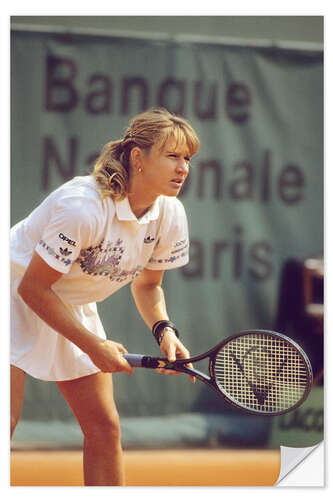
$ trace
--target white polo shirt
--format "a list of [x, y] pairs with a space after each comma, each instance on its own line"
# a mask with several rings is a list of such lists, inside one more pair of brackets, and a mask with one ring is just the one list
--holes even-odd
[[[160, 270], [179, 267], [187, 264], [189, 247], [187, 219], [183, 206], [177, 198], [160, 196], [140, 220], [133, 214], [127, 197], [118, 203], [109, 198], [102, 201], [93, 176], [80, 176], [75, 178], [56, 189], [25, 219], [14, 226], [11, 231], [11, 246], [13, 313], [12, 362], [32, 375], [45, 380], [64, 380], [84, 375], [98, 370], [86, 355], [66, 339], [55, 332], [26, 306], [16, 291], [21, 278], [35, 250], [47, 264], [64, 275], [51, 287], [85, 325], [96, 334], [105, 339], [105, 333], [97, 313], [95, 302], [103, 300], [134, 279], [144, 268]], [[81, 360], [76, 367], [71, 356], [74, 351]], [[57, 338], [57, 345], [52, 346]]]
[[127, 198], [117, 203], [108, 198], [102, 202], [92, 176], [77, 177], [63, 185], [54, 192], [24, 220], [12, 228], [12, 243], [11, 260], [22, 269], [27, 267], [35, 250], [51, 267], [64, 274], [53, 286], [54, 291], [64, 300], [72, 304], [82, 304], [101, 301], [135, 278], [145, 267], [149, 269], [170, 269], [182, 266], [188, 262], [188, 231], [186, 215], [181, 202], [175, 198], [160, 196], [146, 214], [138, 220], [133, 213]]

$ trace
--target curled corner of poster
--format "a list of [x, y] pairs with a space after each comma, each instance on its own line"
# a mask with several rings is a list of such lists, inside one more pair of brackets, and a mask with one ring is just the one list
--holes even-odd
[[284, 446], [280, 446], [281, 457], [280, 474], [274, 486], [286, 486], [284, 487], [294, 486], [305, 487], [303, 486], [324, 487], [324, 442], [322, 441], [314, 446], [301, 448], [296, 448]]

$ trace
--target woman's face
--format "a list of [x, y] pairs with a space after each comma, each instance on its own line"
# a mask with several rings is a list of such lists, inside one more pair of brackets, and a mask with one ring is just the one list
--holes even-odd
[[189, 172], [189, 168], [190, 156], [186, 146], [175, 147], [175, 140], [169, 139], [161, 151], [160, 147], [154, 146], [147, 152], [143, 152], [140, 165], [141, 171], [138, 175], [142, 176], [141, 179], [144, 183], [147, 189], [154, 195], [177, 196]]

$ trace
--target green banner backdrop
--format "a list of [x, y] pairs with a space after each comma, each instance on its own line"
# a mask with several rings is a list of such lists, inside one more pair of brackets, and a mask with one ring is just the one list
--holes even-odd
[[[202, 146], [192, 163], [193, 168], [180, 196], [188, 215], [191, 240], [191, 260], [186, 267], [166, 272], [164, 282], [169, 314], [180, 330], [182, 339], [193, 355], [207, 350], [220, 340], [242, 329], [274, 327], [282, 266], [288, 259], [323, 253], [323, 53], [262, 48], [165, 41], [157, 41], [12, 31], [12, 62], [11, 216], [14, 223], [26, 216], [47, 194], [69, 178], [89, 172], [96, 156], [106, 142], [121, 137], [129, 119], [135, 114], [149, 107], [162, 106], [189, 119], [199, 135]], [[138, 371], [131, 377], [121, 373], [115, 376], [116, 396], [120, 413], [124, 417], [158, 416], [200, 412], [225, 413], [230, 410], [205, 387], [192, 386], [186, 377], [169, 377]], [[157, 354], [158, 350], [137, 312], [128, 287], [98, 306], [109, 337], [124, 344], [130, 352]], [[70, 414], [53, 385], [29, 380], [23, 415], [24, 420], [67, 420]]]

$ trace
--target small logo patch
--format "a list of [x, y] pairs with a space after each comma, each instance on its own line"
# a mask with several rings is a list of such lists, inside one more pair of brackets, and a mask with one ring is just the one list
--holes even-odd
[[155, 241], [155, 238], [150, 236], [149, 236], [145, 238], [144, 239], [144, 243], [148, 243], [147, 244], [154, 242], [152, 241]]
[[59, 238], [67, 242], [69, 245], [76, 246], [76, 242], [75, 241], [70, 239], [65, 235], [63, 233], [59, 233]]
[[73, 252], [71, 251], [70, 251], [66, 248], [64, 248], [64, 249], [60, 247], [59, 249], [61, 254], [65, 256], [67, 256], [71, 254]]

